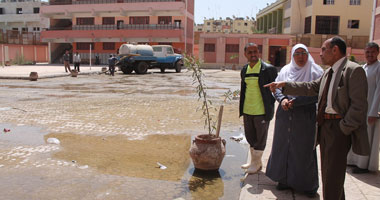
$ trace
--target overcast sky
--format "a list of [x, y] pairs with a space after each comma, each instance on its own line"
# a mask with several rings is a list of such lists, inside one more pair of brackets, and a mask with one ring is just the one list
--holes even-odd
[[252, 17], [256, 18], [256, 13], [261, 9], [265, 8], [269, 4], [274, 2], [277, 0], [195, 0], [195, 23], [199, 24], [203, 23], [204, 17], [209, 18], [219, 19], [220, 16], [224, 19], [227, 17], [232, 17], [233, 15], [237, 17], [247, 17], [245, 16]]

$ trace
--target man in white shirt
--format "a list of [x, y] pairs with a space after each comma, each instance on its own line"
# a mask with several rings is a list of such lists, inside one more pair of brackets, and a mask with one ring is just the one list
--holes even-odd
[[81, 59], [79, 54], [77, 53], [79, 52], [76, 52], [73, 57], [74, 66], [74, 70], [78, 70], [76, 71], [80, 72], [80, 65]]
[[379, 165], [379, 156], [380, 126], [379, 113], [378, 115], [380, 104], [380, 63], [377, 58], [379, 54], [379, 45], [373, 42], [371, 42], [366, 45], [365, 51], [365, 55], [367, 63], [363, 67], [366, 73], [368, 84], [368, 94], [367, 98], [368, 104], [368, 112], [367, 116], [368, 134], [369, 142], [371, 150], [369, 156], [363, 156], [355, 154], [351, 150], [348, 156], [347, 165], [353, 165], [356, 167], [351, 171], [354, 173], [367, 173], [370, 171], [378, 171]]

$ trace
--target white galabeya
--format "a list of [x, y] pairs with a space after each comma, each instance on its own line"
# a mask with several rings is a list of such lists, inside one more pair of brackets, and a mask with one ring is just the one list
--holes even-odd
[[247, 163], [242, 165], [241, 166], [242, 169], [248, 169], [251, 165], [253, 162], [253, 155], [254, 153], [253, 152], [255, 151], [253, 147], [251, 147], [249, 152], [250, 154], [250, 162]]
[[258, 172], [260, 169], [261, 171], [262, 166], [262, 162], [261, 158], [262, 160], [263, 151], [254, 150], [252, 153], [252, 158], [254, 158], [250, 160], [252, 160], [251, 165], [246, 171], [246, 173], [250, 174], [254, 174]]

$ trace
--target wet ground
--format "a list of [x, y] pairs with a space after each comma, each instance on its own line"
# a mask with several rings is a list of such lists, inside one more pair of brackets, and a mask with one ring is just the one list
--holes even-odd
[[[43, 79], [34, 82], [22, 80], [0, 80], [0, 129], [7, 128], [10, 132], [0, 132], [0, 182], [1, 198], [8, 199], [238, 199], [243, 175], [240, 166], [246, 159], [246, 147], [228, 138], [240, 134], [242, 121], [238, 117], [238, 100], [232, 100], [225, 105], [221, 132], [222, 137], [227, 140], [227, 152], [221, 168], [218, 173], [206, 174], [195, 171], [188, 153], [193, 136], [205, 132], [201, 112], [196, 110], [201, 104], [197, 99], [190, 72], [174, 73], [154, 73], [144, 75], [129, 75], [117, 74], [113, 77], [102, 75], [96, 75]], [[240, 88], [239, 71], [206, 70], [206, 83], [209, 88], [208, 93], [216, 108], [222, 103], [222, 96], [228, 89], [235, 90]], [[47, 142], [49, 138], [57, 138], [60, 144], [51, 144]], [[160, 169], [160, 164], [168, 168]]]

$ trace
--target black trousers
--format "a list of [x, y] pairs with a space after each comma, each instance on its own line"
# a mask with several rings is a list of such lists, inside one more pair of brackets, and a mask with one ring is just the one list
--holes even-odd
[[110, 75], [114, 76], [115, 69], [115, 65], [109, 65], [109, 67]]
[[347, 159], [347, 155], [350, 149], [351, 145], [351, 136], [344, 135], [339, 126], [339, 121], [342, 119], [335, 119], [331, 120], [325, 120], [322, 126], [318, 126], [319, 142], [320, 146], [321, 162], [322, 181], [323, 187], [323, 200], [345, 200], [344, 186], [346, 169]]
[[243, 114], [244, 127], [245, 131], [245, 136], [250, 146], [257, 150], [263, 151], [265, 149], [266, 145], [267, 138], [269, 125], [270, 121], [265, 121], [265, 119], [264, 115], [251, 115]]
[[76, 71], [80, 72], [80, 63], [74, 63], [74, 70], [78, 70]]

